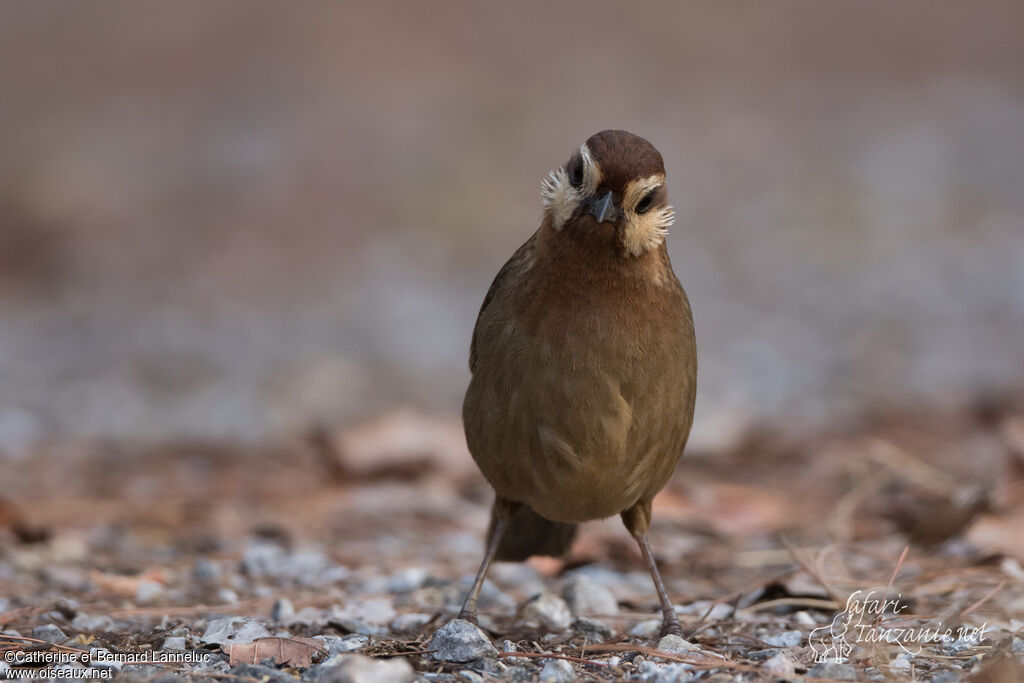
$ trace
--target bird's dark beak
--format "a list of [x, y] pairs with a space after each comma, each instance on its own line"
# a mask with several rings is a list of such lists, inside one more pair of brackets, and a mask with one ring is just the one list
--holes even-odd
[[618, 216], [619, 212], [613, 202], [613, 194], [610, 189], [603, 197], [591, 197], [585, 200], [583, 207], [585, 213], [589, 213], [594, 216], [599, 223], [607, 221], [612, 221]]

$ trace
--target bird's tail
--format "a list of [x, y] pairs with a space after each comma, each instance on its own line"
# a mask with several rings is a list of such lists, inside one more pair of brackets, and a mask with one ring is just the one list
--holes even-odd
[[[521, 505], [511, 518], [496, 553], [495, 559], [501, 561], [522, 561], [533, 555], [559, 556], [568, 552], [575, 538], [578, 524], [552, 521], [541, 516], [526, 505]], [[490, 526], [488, 533], [489, 539], [495, 523], [495, 517], [492, 510]]]

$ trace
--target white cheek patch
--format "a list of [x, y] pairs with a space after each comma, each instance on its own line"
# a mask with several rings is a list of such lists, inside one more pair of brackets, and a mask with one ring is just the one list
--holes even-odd
[[583, 161], [583, 178], [580, 189], [573, 187], [569, 181], [568, 172], [564, 167], [552, 171], [541, 183], [542, 200], [546, 213], [551, 215], [553, 227], [557, 230], [561, 229], [577, 208], [582, 199], [595, 191], [601, 179], [600, 167], [593, 159], [587, 147], [583, 145], [579, 150]]
[[665, 179], [663, 174], [657, 174], [650, 177], [631, 181], [627, 186], [623, 199], [623, 205], [625, 216], [622, 234], [622, 240], [625, 251], [632, 256], [638, 256], [661, 245], [668, 234], [668, 229], [674, 221], [675, 212], [671, 205], [652, 209], [643, 214], [638, 214], [635, 209], [645, 196], [662, 185]]

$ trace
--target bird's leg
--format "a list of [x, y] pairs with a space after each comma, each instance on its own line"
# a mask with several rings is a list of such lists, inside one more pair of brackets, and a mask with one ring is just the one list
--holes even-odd
[[496, 553], [509, 521], [519, 505], [497, 496], [492, 510], [493, 522], [484, 557], [479, 569], [472, 587], [467, 596], [457, 618], [477, 624], [477, 600], [489, 567]]
[[651, 501], [641, 501], [621, 514], [624, 524], [637, 542], [652, 578], [661, 604], [663, 619], [660, 635], [663, 637], [670, 634], [681, 635], [681, 626], [658, 570], [656, 562], [647, 537], [651, 513]]

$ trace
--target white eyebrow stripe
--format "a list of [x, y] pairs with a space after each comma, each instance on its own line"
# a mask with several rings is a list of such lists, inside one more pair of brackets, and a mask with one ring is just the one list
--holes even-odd
[[663, 185], [665, 180], [665, 175], [659, 173], [646, 178], [634, 179], [627, 184], [623, 199], [623, 207], [633, 208], [651, 191]]

